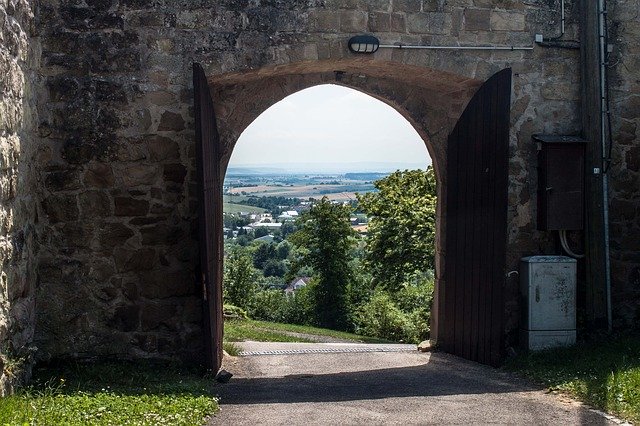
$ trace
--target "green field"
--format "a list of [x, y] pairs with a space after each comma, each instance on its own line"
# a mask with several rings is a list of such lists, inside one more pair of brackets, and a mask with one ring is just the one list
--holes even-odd
[[256, 213], [264, 213], [268, 211], [268, 210], [258, 207], [251, 206], [239, 204], [224, 202], [223, 205], [223, 212], [228, 213], [236, 214], [241, 212]]

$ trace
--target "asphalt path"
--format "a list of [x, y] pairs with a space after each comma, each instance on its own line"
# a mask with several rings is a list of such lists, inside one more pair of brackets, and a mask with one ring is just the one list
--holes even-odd
[[443, 353], [419, 353], [410, 346], [399, 345], [271, 343], [245, 342], [240, 345], [247, 355], [226, 358], [223, 368], [235, 375], [229, 383], [216, 385], [221, 411], [209, 421], [209, 425], [374, 425], [455, 424], [608, 425], [617, 423], [571, 399], [549, 393], [509, 373], [471, 362]]

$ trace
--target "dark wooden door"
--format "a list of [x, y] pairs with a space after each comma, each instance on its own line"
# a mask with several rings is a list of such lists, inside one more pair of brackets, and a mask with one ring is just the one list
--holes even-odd
[[220, 143], [213, 103], [207, 78], [200, 64], [194, 63], [193, 70], [197, 166], [199, 188], [199, 228], [200, 274], [204, 313], [204, 343], [206, 354], [206, 367], [216, 372], [220, 369], [222, 359], [223, 320], [222, 297], [222, 189], [220, 173]]
[[443, 350], [477, 362], [493, 365], [499, 365], [503, 358], [504, 332], [504, 297], [507, 227], [508, 158], [511, 82], [511, 69], [505, 69], [494, 75], [481, 86], [466, 108], [448, 139], [447, 168], [445, 259], [444, 289], [440, 289], [443, 300], [440, 320], [444, 326], [438, 338]]

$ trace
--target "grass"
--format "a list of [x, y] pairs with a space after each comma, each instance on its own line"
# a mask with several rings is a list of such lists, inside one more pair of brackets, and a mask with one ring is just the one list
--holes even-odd
[[241, 350], [238, 345], [233, 342], [223, 342], [223, 348], [225, 352], [231, 356], [237, 356], [240, 352]]
[[296, 336], [292, 336], [286, 333], [298, 333], [316, 336], [324, 336], [347, 340], [355, 342], [366, 343], [390, 343], [390, 341], [381, 339], [368, 337], [339, 331], [307, 326], [277, 323], [253, 320], [245, 320], [236, 319], [225, 321], [225, 340], [232, 342], [242, 341], [247, 340], [271, 342], [313, 342], [314, 340]]
[[36, 370], [33, 385], [13, 396], [0, 398], [0, 425], [59, 425], [202, 425], [218, 408], [217, 401], [212, 395], [212, 378], [168, 364], [130, 363], [119, 362], [98, 364], [71, 364]]
[[250, 213], [264, 213], [269, 211], [263, 208], [246, 205], [231, 203], [223, 202], [223, 210], [225, 213], [236, 214], [241, 212]]
[[606, 338], [601, 341], [580, 344], [574, 347], [521, 355], [510, 361], [506, 368], [516, 371], [553, 390], [569, 394], [596, 408], [616, 415], [634, 423], [640, 423], [640, 335], [629, 334]]

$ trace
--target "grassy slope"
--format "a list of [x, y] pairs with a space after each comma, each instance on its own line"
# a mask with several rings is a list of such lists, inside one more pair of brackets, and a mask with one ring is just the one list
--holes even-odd
[[564, 392], [574, 396], [596, 408], [612, 413], [636, 423], [640, 423], [640, 335], [624, 335], [605, 339], [596, 343], [581, 344], [571, 348], [553, 350], [521, 355], [507, 363], [507, 368], [522, 373], [535, 381], [543, 384], [553, 390]]
[[0, 398], [0, 425], [38, 424], [43, 425], [202, 425], [206, 417], [217, 411], [217, 404], [212, 392], [212, 380], [192, 371], [187, 371], [168, 364], [136, 363], [70, 364], [62, 367], [37, 370], [33, 385], [15, 396]]
[[299, 333], [318, 336], [327, 336], [356, 342], [369, 343], [390, 343], [389, 341], [370, 337], [360, 336], [355, 334], [332, 330], [313, 327], [252, 320], [227, 320], [225, 323], [225, 340], [230, 342], [247, 340], [281, 342], [311, 342], [312, 340], [301, 337], [296, 337], [285, 334], [286, 332], [293, 333]]
[[230, 203], [225, 202], [223, 205], [223, 211], [226, 213], [231, 213], [233, 214], [242, 212], [255, 213], [262, 213], [267, 212], [267, 210], [259, 207], [250, 206], [246, 205]]

